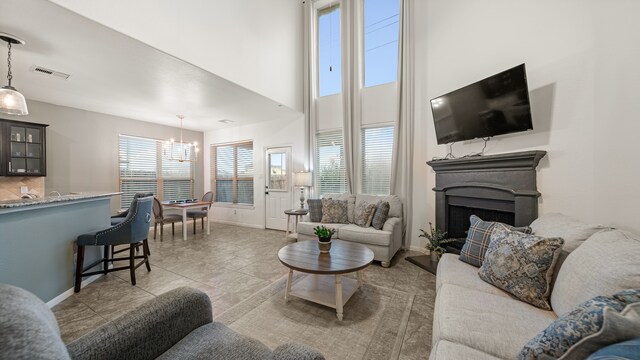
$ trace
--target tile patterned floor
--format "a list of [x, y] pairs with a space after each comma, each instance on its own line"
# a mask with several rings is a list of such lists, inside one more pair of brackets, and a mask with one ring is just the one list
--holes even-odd
[[[279, 231], [254, 229], [220, 224], [212, 224], [211, 235], [207, 236], [200, 231], [194, 236], [190, 230], [187, 241], [181, 240], [182, 229], [177, 225], [176, 236], [171, 235], [170, 230], [165, 232], [164, 240], [150, 240], [151, 261], [152, 271], [148, 273], [143, 267], [137, 269], [137, 286], [131, 286], [128, 271], [115, 272], [101, 278], [56, 306], [52, 309], [59, 323], [64, 342], [69, 342], [147, 301], [157, 295], [181, 286], [191, 286], [208, 294], [212, 301], [215, 317], [285, 275], [288, 271], [277, 259], [278, 250], [292, 241], [284, 239], [284, 233]], [[435, 294], [435, 276], [404, 260], [405, 256], [418, 254], [414, 252], [399, 252], [393, 260], [391, 268], [383, 268], [376, 262], [365, 270], [366, 282], [379, 286], [406, 292], [415, 296], [399, 359], [427, 359], [430, 350], [433, 309]]]

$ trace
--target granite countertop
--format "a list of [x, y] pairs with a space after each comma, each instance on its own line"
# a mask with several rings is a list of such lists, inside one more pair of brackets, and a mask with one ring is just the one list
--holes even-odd
[[56, 195], [43, 197], [34, 199], [23, 199], [0, 201], [0, 209], [14, 208], [21, 207], [48, 204], [59, 202], [65, 202], [111, 196], [123, 194], [120, 192], [78, 192], [59, 196]]

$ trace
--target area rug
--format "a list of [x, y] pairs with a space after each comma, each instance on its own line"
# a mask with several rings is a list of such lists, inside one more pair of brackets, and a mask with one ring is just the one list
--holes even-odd
[[[292, 342], [302, 343], [318, 349], [328, 359], [398, 359], [414, 296], [403, 292], [366, 284], [354, 294], [344, 307], [344, 321], [338, 321], [334, 309], [293, 297], [286, 305], [283, 299], [287, 280], [285, 276], [222, 314], [214, 320], [224, 323], [239, 333], [258, 339], [272, 349], [283, 343]], [[295, 274], [294, 283], [309, 275]]]

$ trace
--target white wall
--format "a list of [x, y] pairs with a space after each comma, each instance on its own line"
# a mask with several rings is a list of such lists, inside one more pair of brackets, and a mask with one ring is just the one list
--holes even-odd
[[[637, 156], [640, 152], [640, 121], [636, 121], [640, 106], [637, 100], [640, 71], [636, 61], [640, 56], [640, 24], [635, 19], [640, 10], [640, 2], [627, 0], [606, 1], [586, 0], [559, 1], [465, 0], [454, 1], [430, 0], [416, 2], [416, 150], [414, 218], [419, 217], [411, 232], [414, 246], [421, 245], [416, 235], [418, 228], [434, 220], [434, 172], [424, 164], [429, 158], [446, 155], [446, 147], [437, 145], [428, 101], [432, 98], [524, 62], [527, 69], [534, 124], [532, 132], [497, 137], [490, 141], [487, 148], [488, 154], [536, 149], [545, 150], [549, 153], [541, 162], [538, 173], [538, 188], [541, 193], [540, 212], [562, 212], [588, 222], [598, 222], [640, 232], [637, 216], [640, 212], [640, 201], [636, 191], [640, 178]], [[455, 144], [453, 153], [458, 156], [481, 150], [482, 141]], [[417, 206], [422, 203], [426, 210]]]
[[[210, 166], [210, 146], [226, 143], [247, 140], [253, 140], [254, 158], [254, 206], [214, 204], [212, 208], [213, 213], [212, 217], [213, 221], [235, 224], [245, 226], [261, 228], [265, 228], [265, 188], [266, 182], [265, 177], [265, 149], [275, 147], [292, 147], [292, 170], [295, 172], [304, 170], [305, 158], [305, 132], [304, 117], [300, 116], [294, 119], [284, 119], [260, 123], [252, 125], [231, 127], [226, 129], [212, 131], [204, 133], [204, 187], [206, 192], [211, 189]], [[291, 208], [297, 208], [299, 204], [299, 190], [292, 188]]]
[[51, 0], [54, 2], [91, 19], [238, 84], [301, 112], [302, 108], [303, 29], [302, 2], [297, 0], [247, 0], [239, 1], [217, 0], [192, 0], [188, 2], [169, 0], [94, 0], [90, 1], [76, 0]]

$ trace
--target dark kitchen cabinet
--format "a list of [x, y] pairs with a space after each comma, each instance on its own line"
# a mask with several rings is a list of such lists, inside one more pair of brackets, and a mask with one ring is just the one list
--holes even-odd
[[0, 176], [46, 176], [46, 127], [49, 125], [0, 119]]

